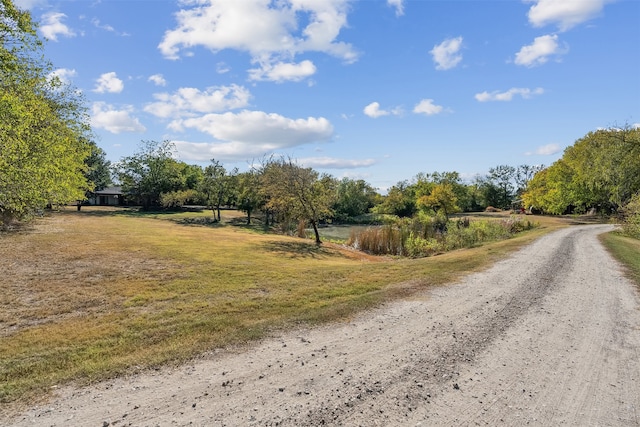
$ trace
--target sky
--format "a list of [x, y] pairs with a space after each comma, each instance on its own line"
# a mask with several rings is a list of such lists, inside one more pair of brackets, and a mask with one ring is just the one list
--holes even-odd
[[140, 150], [142, 141], [173, 141], [179, 161], [206, 166], [213, 158], [229, 169], [246, 170], [253, 164], [272, 155], [290, 157], [303, 166], [340, 178], [363, 179], [383, 193], [391, 186], [422, 173], [457, 171], [466, 181], [499, 165], [549, 165], [561, 157], [564, 149], [589, 132], [602, 128], [640, 124], [640, 0], [103, 0], [13, 0], [18, 7], [29, 10], [45, 43], [45, 56], [53, 63], [56, 75], [83, 92], [96, 141], [113, 163]]

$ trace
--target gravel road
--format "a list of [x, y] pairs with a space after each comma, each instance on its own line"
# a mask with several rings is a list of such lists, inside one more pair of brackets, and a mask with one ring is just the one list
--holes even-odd
[[218, 426], [440, 426], [445, 425], [640, 426], [640, 302], [637, 290], [623, 276], [620, 267], [601, 246], [596, 236], [612, 228], [605, 225], [585, 225], [563, 229], [544, 237], [486, 271], [466, 277], [462, 282], [432, 290], [406, 301], [387, 304], [348, 323], [295, 331], [268, 339], [244, 351], [215, 353], [176, 369], [166, 369], [101, 383], [87, 388], [65, 388], [58, 390], [53, 400], [0, 424], [22, 426], [158, 426], [187, 425]]

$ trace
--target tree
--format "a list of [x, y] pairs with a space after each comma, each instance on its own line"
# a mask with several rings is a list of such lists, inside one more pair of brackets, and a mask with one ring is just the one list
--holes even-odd
[[627, 126], [620, 128], [603, 129], [589, 133], [566, 149], [562, 158], [543, 171], [537, 173], [529, 183], [523, 197], [527, 204], [542, 208], [549, 213], [582, 212], [594, 208], [603, 212], [615, 212], [626, 205], [640, 189], [640, 129]]
[[488, 180], [499, 188], [498, 207], [505, 209], [510, 207], [514, 193], [514, 188], [513, 183], [515, 179], [516, 170], [513, 166], [505, 165], [500, 165], [489, 170]]
[[441, 184], [436, 184], [431, 191], [429, 195], [422, 196], [418, 199], [417, 204], [420, 208], [433, 210], [437, 214], [442, 214], [448, 221], [448, 216], [453, 213], [460, 211], [460, 209], [457, 204], [457, 199], [451, 183], [443, 183]]
[[544, 169], [546, 167], [543, 165], [537, 165], [533, 166], [524, 164], [517, 167], [515, 172], [516, 194], [520, 196], [525, 190], [529, 181], [534, 177], [536, 173]]
[[263, 166], [262, 183], [265, 193], [269, 195], [267, 207], [299, 221], [307, 221], [312, 227], [314, 231], [316, 244], [320, 245], [322, 243], [319, 233], [318, 226], [321, 221], [332, 216], [332, 207], [335, 199], [336, 189], [336, 180], [329, 175], [319, 173], [310, 168], [303, 168], [290, 159], [281, 158], [279, 159], [271, 159]]
[[526, 190], [523, 194], [523, 201], [526, 207], [530, 209], [533, 208], [551, 214], [562, 214], [566, 211], [568, 206], [572, 204], [572, 200], [575, 201], [573, 181], [573, 173], [570, 167], [564, 161], [560, 160], [549, 167], [537, 173], [529, 182]]
[[251, 170], [237, 175], [236, 204], [238, 209], [246, 213], [247, 215], [247, 224], [251, 224], [251, 214], [265, 204], [265, 200], [260, 190], [260, 177], [258, 171], [253, 169]]
[[112, 184], [111, 173], [111, 162], [106, 159], [106, 153], [93, 141], [87, 141], [91, 151], [89, 155], [85, 160], [85, 164], [86, 168], [84, 174], [86, 179], [91, 187], [91, 190], [85, 193], [85, 199], [91, 197], [94, 191], [102, 190]]
[[345, 220], [365, 214], [373, 207], [378, 196], [376, 190], [363, 180], [355, 180], [348, 178], [344, 178], [337, 183], [336, 200], [333, 208], [336, 218], [340, 220]]
[[145, 209], [161, 206], [161, 194], [187, 189], [183, 173], [185, 164], [177, 161], [173, 158], [174, 146], [170, 141], [159, 142], [155, 141], [142, 141], [140, 149], [134, 155], [123, 158], [117, 166], [117, 174], [124, 191]]
[[0, 213], [0, 223], [5, 224], [17, 218], [26, 218], [47, 205], [62, 204], [75, 200], [82, 199], [84, 192], [90, 188], [84, 175], [86, 157], [90, 154], [88, 115], [78, 91], [50, 76], [54, 67], [42, 57], [42, 41], [38, 39], [34, 25], [28, 12], [17, 9], [10, 0], [0, 0]]
[[390, 188], [387, 193], [382, 202], [373, 209], [376, 213], [397, 215], [399, 217], [411, 217], [417, 212], [416, 201], [416, 186], [411, 184], [405, 180], [398, 183]]
[[213, 210], [214, 218], [217, 212], [217, 220], [221, 221], [221, 206], [225, 204], [230, 204], [235, 195], [234, 175], [238, 174], [235, 169], [230, 176], [224, 167], [219, 161], [212, 159], [210, 165], [205, 168], [204, 172], [204, 176], [200, 186], [200, 190], [203, 194], [207, 206]]

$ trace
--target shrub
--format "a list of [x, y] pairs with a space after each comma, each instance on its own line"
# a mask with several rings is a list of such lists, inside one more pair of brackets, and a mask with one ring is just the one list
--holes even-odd
[[622, 210], [622, 220], [623, 218], [622, 226], [623, 232], [628, 236], [640, 239], [640, 193], [637, 193], [632, 197], [630, 201]]

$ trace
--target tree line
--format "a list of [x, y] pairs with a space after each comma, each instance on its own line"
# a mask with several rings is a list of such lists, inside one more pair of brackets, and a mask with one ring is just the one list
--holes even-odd
[[[175, 208], [187, 205], [204, 205], [211, 209], [219, 221], [221, 207], [233, 207], [247, 213], [247, 223], [251, 223], [252, 215], [259, 211], [266, 223], [297, 224], [302, 221], [314, 230], [316, 241], [320, 242], [318, 227], [322, 222], [354, 222], [371, 213], [399, 217], [411, 217], [419, 213], [448, 217], [453, 213], [483, 210], [490, 206], [500, 209], [510, 209], [515, 198], [523, 192], [528, 182], [541, 167], [501, 165], [490, 169], [489, 174], [475, 179], [472, 183], [464, 183], [458, 172], [420, 173], [410, 181], [402, 181], [390, 188], [387, 195], [382, 195], [366, 181], [347, 178], [339, 179], [300, 165], [293, 159], [285, 157], [269, 157], [256, 162], [244, 173], [237, 169], [227, 170], [219, 160], [212, 159], [208, 166], [191, 165], [175, 159], [173, 144], [169, 141], [143, 141], [138, 152], [122, 159], [113, 168], [113, 175], [122, 187], [129, 203], [139, 205], [144, 209]], [[107, 169], [109, 164], [103, 161], [102, 165], [93, 165], [90, 170]]]

